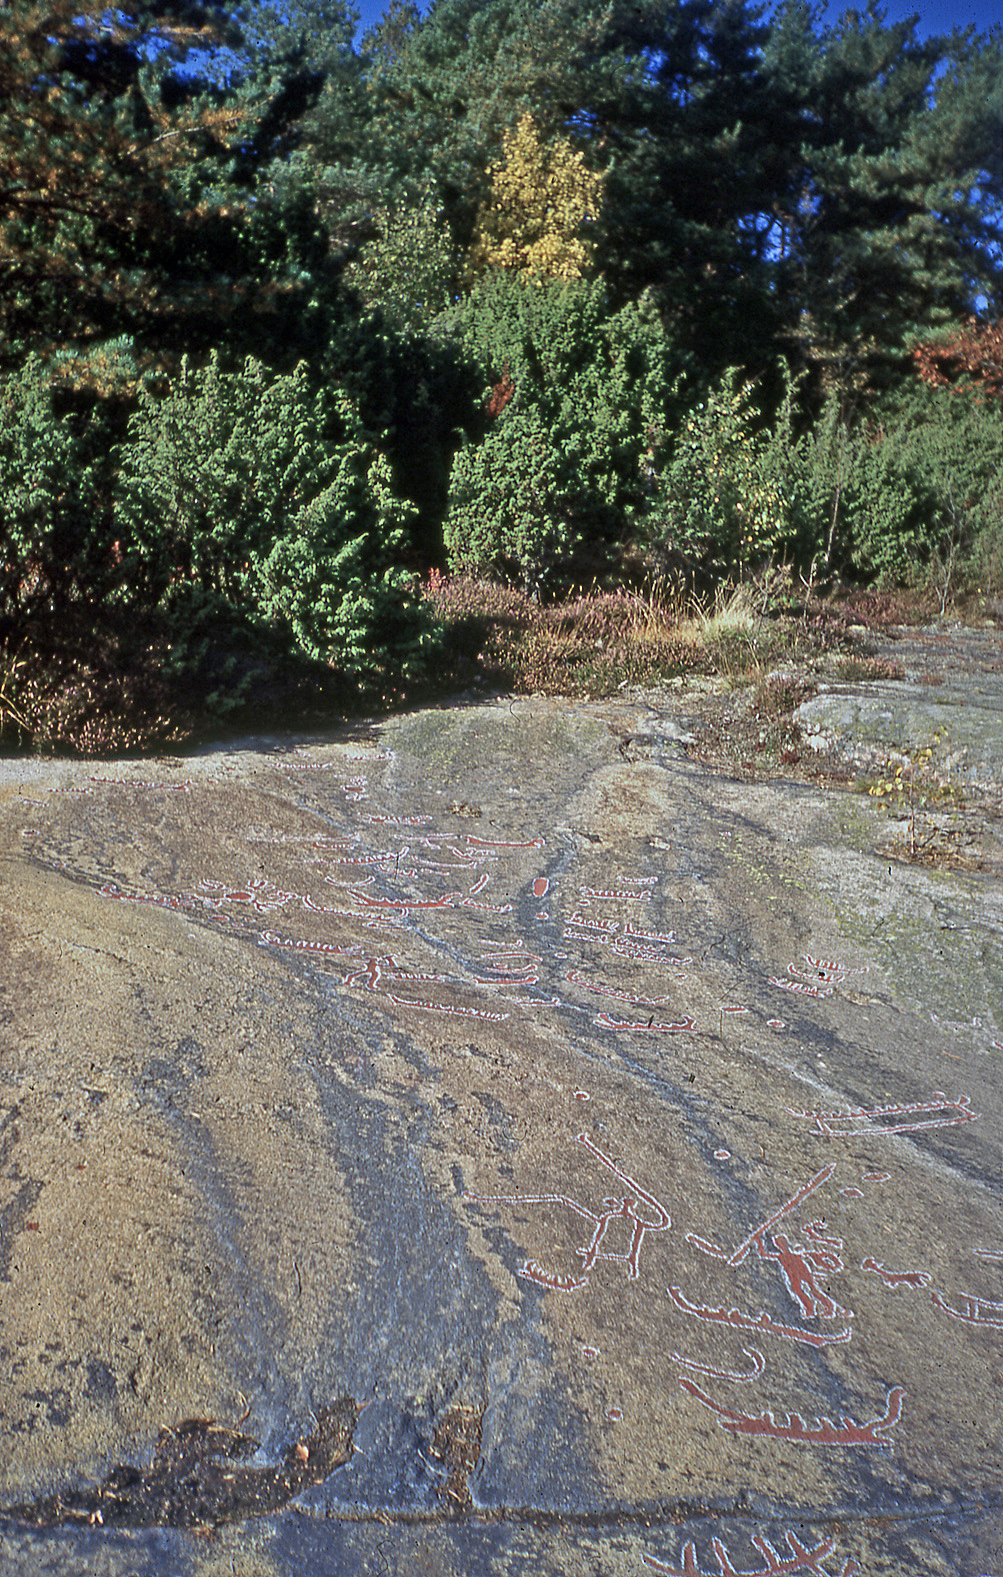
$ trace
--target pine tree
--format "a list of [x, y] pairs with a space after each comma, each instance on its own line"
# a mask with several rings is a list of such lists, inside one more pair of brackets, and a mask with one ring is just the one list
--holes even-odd
[[875, 388], [903, 375], [909, 338], [965, 316], [979, 291], [998, 303], [1003, 280], [1000, 252], [1003, 187], [1003, 34], [999, 29], [980, 39], [971, 30], [945, 38], [918, 39], [915, 19], [887, 26], [875, 0], [820, 35], [805, 27], [803, 7], [792, 0], [779, 17], [777, 43], [767, 52], [766, 67], [791, 92], [793, 71], [802, 86], [800, 148], [791, 148], [786, 184], [776, 195], [777, 249], [775, 292], [786, 308], [786, 334], [807, 362], [823, 370], [830, 384]]
[[193, 169], [220, 156], [239, 119], [234, 109], [169, 93], [178, 67], [190, 50], [210, 44], [209, 30], [189, 20], [189, 6], [138, 5], [129, 15], [79, 0], [54, 0], [44, 8], [27, 0], [11, 0], [0, 14], [0, 355], [16, 355], [18, 341], [46, 347], [71, 339], [84, 344], [178, 311], [183, 299], [217, 315], [221, 304], [197, 262], [219, 217]]

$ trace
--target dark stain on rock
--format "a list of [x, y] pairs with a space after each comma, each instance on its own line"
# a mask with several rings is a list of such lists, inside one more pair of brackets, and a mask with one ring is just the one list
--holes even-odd
[[356, 1424], [361, 1408], [347, 1396], [317, 1413], [317, 1426], [311, 1435], [292, 1443], [277, 1466], [257, 1468], [241, 1465], [258, 1449], [258, 1440], [207, 1420], [189, 1420], [162, 1432], [153, 1460], [147, 1469], [118, 1465], [98, 1487], [55, 1495], [37, 1503], [6, 1508], [0, 1517], [39, 1528], [81, 1523], [102, 1526], [195, 1528], [212, 1527], [276, 1513], [308, 1487], [319, 1484], [351, 1458]]
[[432, 1454], [446, 1465], [447, 1475], [438, 1490], [438, 1496], [446, 1508], [456, 1513], [468, 1511], [472, 1503], [469, 1476], [476, 1468], [480, 1460], [482, 1433], [482, 1411], [467, 1407], [457, 1406], [445, 1413], [436, 1426], [432, 1444]]

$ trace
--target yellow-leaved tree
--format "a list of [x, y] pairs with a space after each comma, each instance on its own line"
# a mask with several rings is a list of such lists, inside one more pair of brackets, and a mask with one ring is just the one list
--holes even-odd
[[472, 271], [478, 274], [490, 266], [555, 279], [581, 278], [590, 260], [591, 245], [582, 232], [585, 225], [599, 214], [603, 176], [588, 169], [582, 155], [562, 136], [546, 144], [528, 112], [503, 138], [503, 156], [490, 168], [491, 195], [479, 214], [471, 254]]

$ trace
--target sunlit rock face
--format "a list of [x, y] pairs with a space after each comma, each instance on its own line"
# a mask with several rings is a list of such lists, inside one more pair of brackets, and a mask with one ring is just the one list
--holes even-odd
[[0, 1336], [4, 1570], [172, 1573], [345, 1571], [452, 1572], [538, 1570], [716, 1573], [991, 1570], [998, 1480], [1003, 1279], [999, 1152], [1003, 901], [992, 861], [889, 853], [889, 805], [811, 783], [747, 781], [711, 772], [692, 756], [686, 698], [646, 693], [607, 703], [506, 700], [406, 716], [312, 740], [255, 740], [181, 760], [6, 764], [0, 806]]

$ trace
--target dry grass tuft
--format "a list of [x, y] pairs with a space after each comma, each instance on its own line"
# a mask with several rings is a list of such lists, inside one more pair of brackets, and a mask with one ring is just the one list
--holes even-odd
[[704, 654], [698, 635], [680, 619], [678, 601], [668, 588], [655, 584], [643, 593], [623, 588], [610, 592], [594, 589], [545, 607], [520, 592], [468, 576], [434, 577], [426, 594], [446, 628], [449, 659], [455, 683], [483, 682], [519, 692], [601, 697], [631, 685], [649, 686], [705, 665]]

